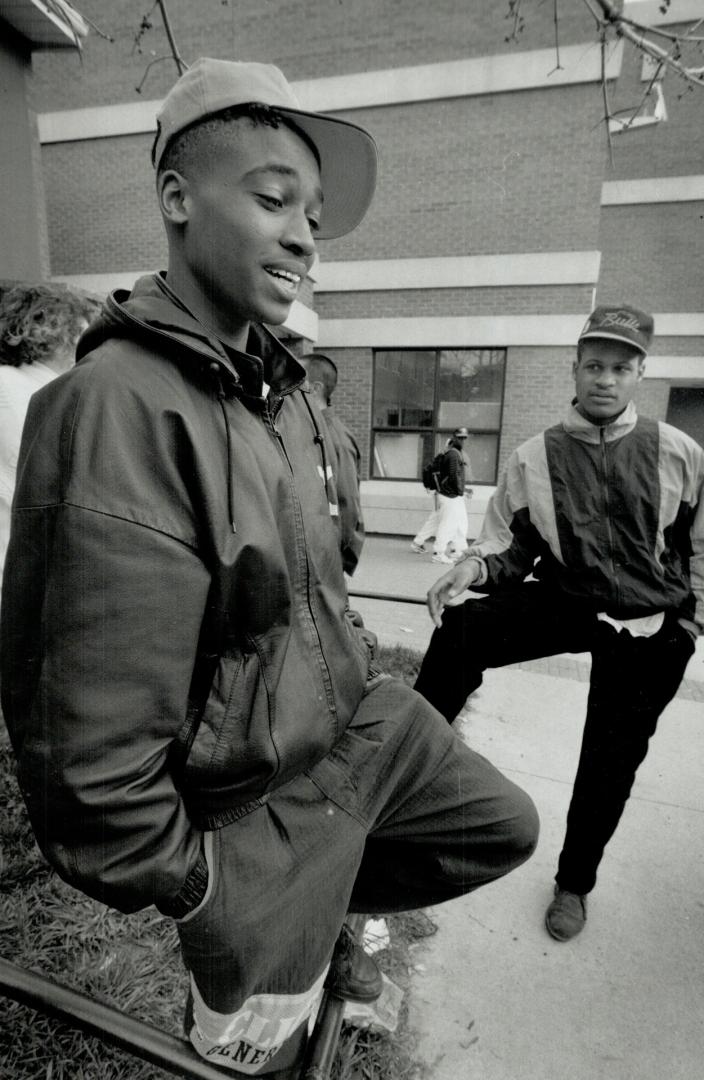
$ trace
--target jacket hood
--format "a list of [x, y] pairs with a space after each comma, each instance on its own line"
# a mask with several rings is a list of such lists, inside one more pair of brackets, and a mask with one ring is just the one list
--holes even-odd
[[607, 424], [603, 425], [594, 424], [579, 413], [573, 401], [563, 424], [566, 432], [581, 441], [596, 444], [600, 442], [602, 429], [606, 441], [610, 442], [619, 439], [633, 430], [638, 418], [635, 404], [632, 400], [622, 412]]
[[152, 347], [156, 342], [162, 351], [172, 346], [174, 357], [183, 362], [192, 362], [215, 370], [223, 383], [232, 391], [241, 384], [245, 393], [261, 398], [263, 379], [276, 386], [278, 393], [285, 393], [302, 384], [305, 379], [305, 371], [291, 352], [266, 328], [259, 324], [251, 324], [246, 353], [227, 348], [195, 318], [170, 288], [163, 273], [155, 273], [139, 278], [131, 291], [122, 289], [115, 290], [108, 295], [102, 313], [80, 338], [76, 349], [77, 363], [110, 339], [124, 337], [149, 340]]

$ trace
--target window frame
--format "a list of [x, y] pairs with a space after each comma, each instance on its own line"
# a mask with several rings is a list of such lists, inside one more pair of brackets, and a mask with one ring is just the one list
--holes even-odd
[[[465, 345], [440, 346], [427, 347], [420, 346], [400, 347], [372, 347], [372, 378], [370, 444], [369, 465], [369, 481], [380, 482], [407, 483], [422, 482], [421, 477], [380, 477], [374, 475], [375, 447], [377, 434], [396, 433], [426, 435], [430, 434], [433, 447], [437, 445], [438, 437], [449, 437], [454, 429], [440, 428], [437, 423], [440, 401], [440, 357], [443, 352], [456, 351], [486, 351], [503, 353], [503, 371], [501, 385], [501, 395], [498, 426], [494, 428], [473, 429], [468, 426], [469, 436], [496, 435], [496, 461], [493, 480], [472, 481], [473, 486], [495, 486], [498, 481], [504, 415], [508, 352], [508, 347]], [[413, 353], [434, 354], [433, 423], [431, 428], [416, 426], [382, 426], [374, 423], [377, 376], [376, 358], [381, 353], [402, 353], [407, 355]]]

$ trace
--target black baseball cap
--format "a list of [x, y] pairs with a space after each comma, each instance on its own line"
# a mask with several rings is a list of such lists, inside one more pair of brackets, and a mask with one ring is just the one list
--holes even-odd
[[646, 356], [651, 343], [654, 331], [654, 321], [652, 316], [628, 304], [597, 306], [589, 317], [579, 337], [579, 341], [596, 338], [621, 341], [633, 346]]

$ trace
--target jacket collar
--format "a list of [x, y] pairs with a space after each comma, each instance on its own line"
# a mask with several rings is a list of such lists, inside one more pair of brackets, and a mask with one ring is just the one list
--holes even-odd
[[177, 345], [179, 359], [216, 370], [223, 384], [254, 398], [262, 398], [265, 380], [279, 395], [287, 394], [305, 381], [305, 371], [294, 356], [267, 327], [259, 324], [252, 325], [245, 353], [226, 346], [196, 319], [169, 286], [163, 273], [140, 277], [131, 291], [117, 289], [109, 295], [102, 317], [82, 336], [77, 349], [78, 361], [110, 337], [153, 338], [155, 346]]
[[563, 424], [565, 431], [572, 436], [582, 442], [597, 444], [601, 441], [602, 433], [606, 442], [616, 441], [632, 431], [636, 424], [638, 418], [635, 404], [632, 400], [622, 412], [606, 425], [596, 425], [581, 415], [576, 408], [573, 400]]

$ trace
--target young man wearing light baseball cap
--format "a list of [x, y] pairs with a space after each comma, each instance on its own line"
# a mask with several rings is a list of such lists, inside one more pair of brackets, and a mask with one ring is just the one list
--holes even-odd
[[21, 785], [41, 848], [63, 877], [90, 895], [127, 912], [152, 904], [176, 919], [191, 990], [186, 1032], [202, 1056], [236, 1075], [291, 1075], [326, 976], [333, 993], [370, 1001], [380, 993], [380, 974], [344, 931], [332, 954], [346, 913], [400, 910], [447, 900], [504, 874], [528, 857], [536, 843], [537, 819], [529, 797], [461, 743], [419, 694], [373, 669], [368, 638], [350, 619], [332, 506], [337, 501], [322, 419], [304, 384], [306, 372], [266, 326], [284, 322], [314, 259], [317, 238], [341, 236], [359, 224], [372, 198], [376, 169], [374, 139], [354, 124], [301, 110], [281, 72], [268, 65], [200, 59], [183, 75], [162, 104], [154, 150], [158, 200], [168, 239], [168, 268], [108, 297], [103, 320], [82, 342], [76, 369], [34, 397], [25, 430], [3, 600], [2, 703], [19, 763]]
[[[675, 694], [704, 622], [704, 452], [696, 442], [671, 425], [638, 417], [633, 400], [654, 330], [653, 317], [625, 303], [596, 307], [580, 335], [574, 369], [576, 396], [564, 421], [522, 444], [511, 456], [488, 508], [482, 530], [465, 559], [430, 588], [428, 602], [436, 628], [415, 687], [451, 721], [481, 682], [484, 669], [563, 652], [592, 651], [591, 685], [581, 752], [556, 879], [555, 895], [546, 912], [546, 930], [558, 941], [567, 941], [581, 931], [604, 849], [617, 826], [660, 714]], [[457, 606], [444, 606], [468, 587], [486, 595]]]

